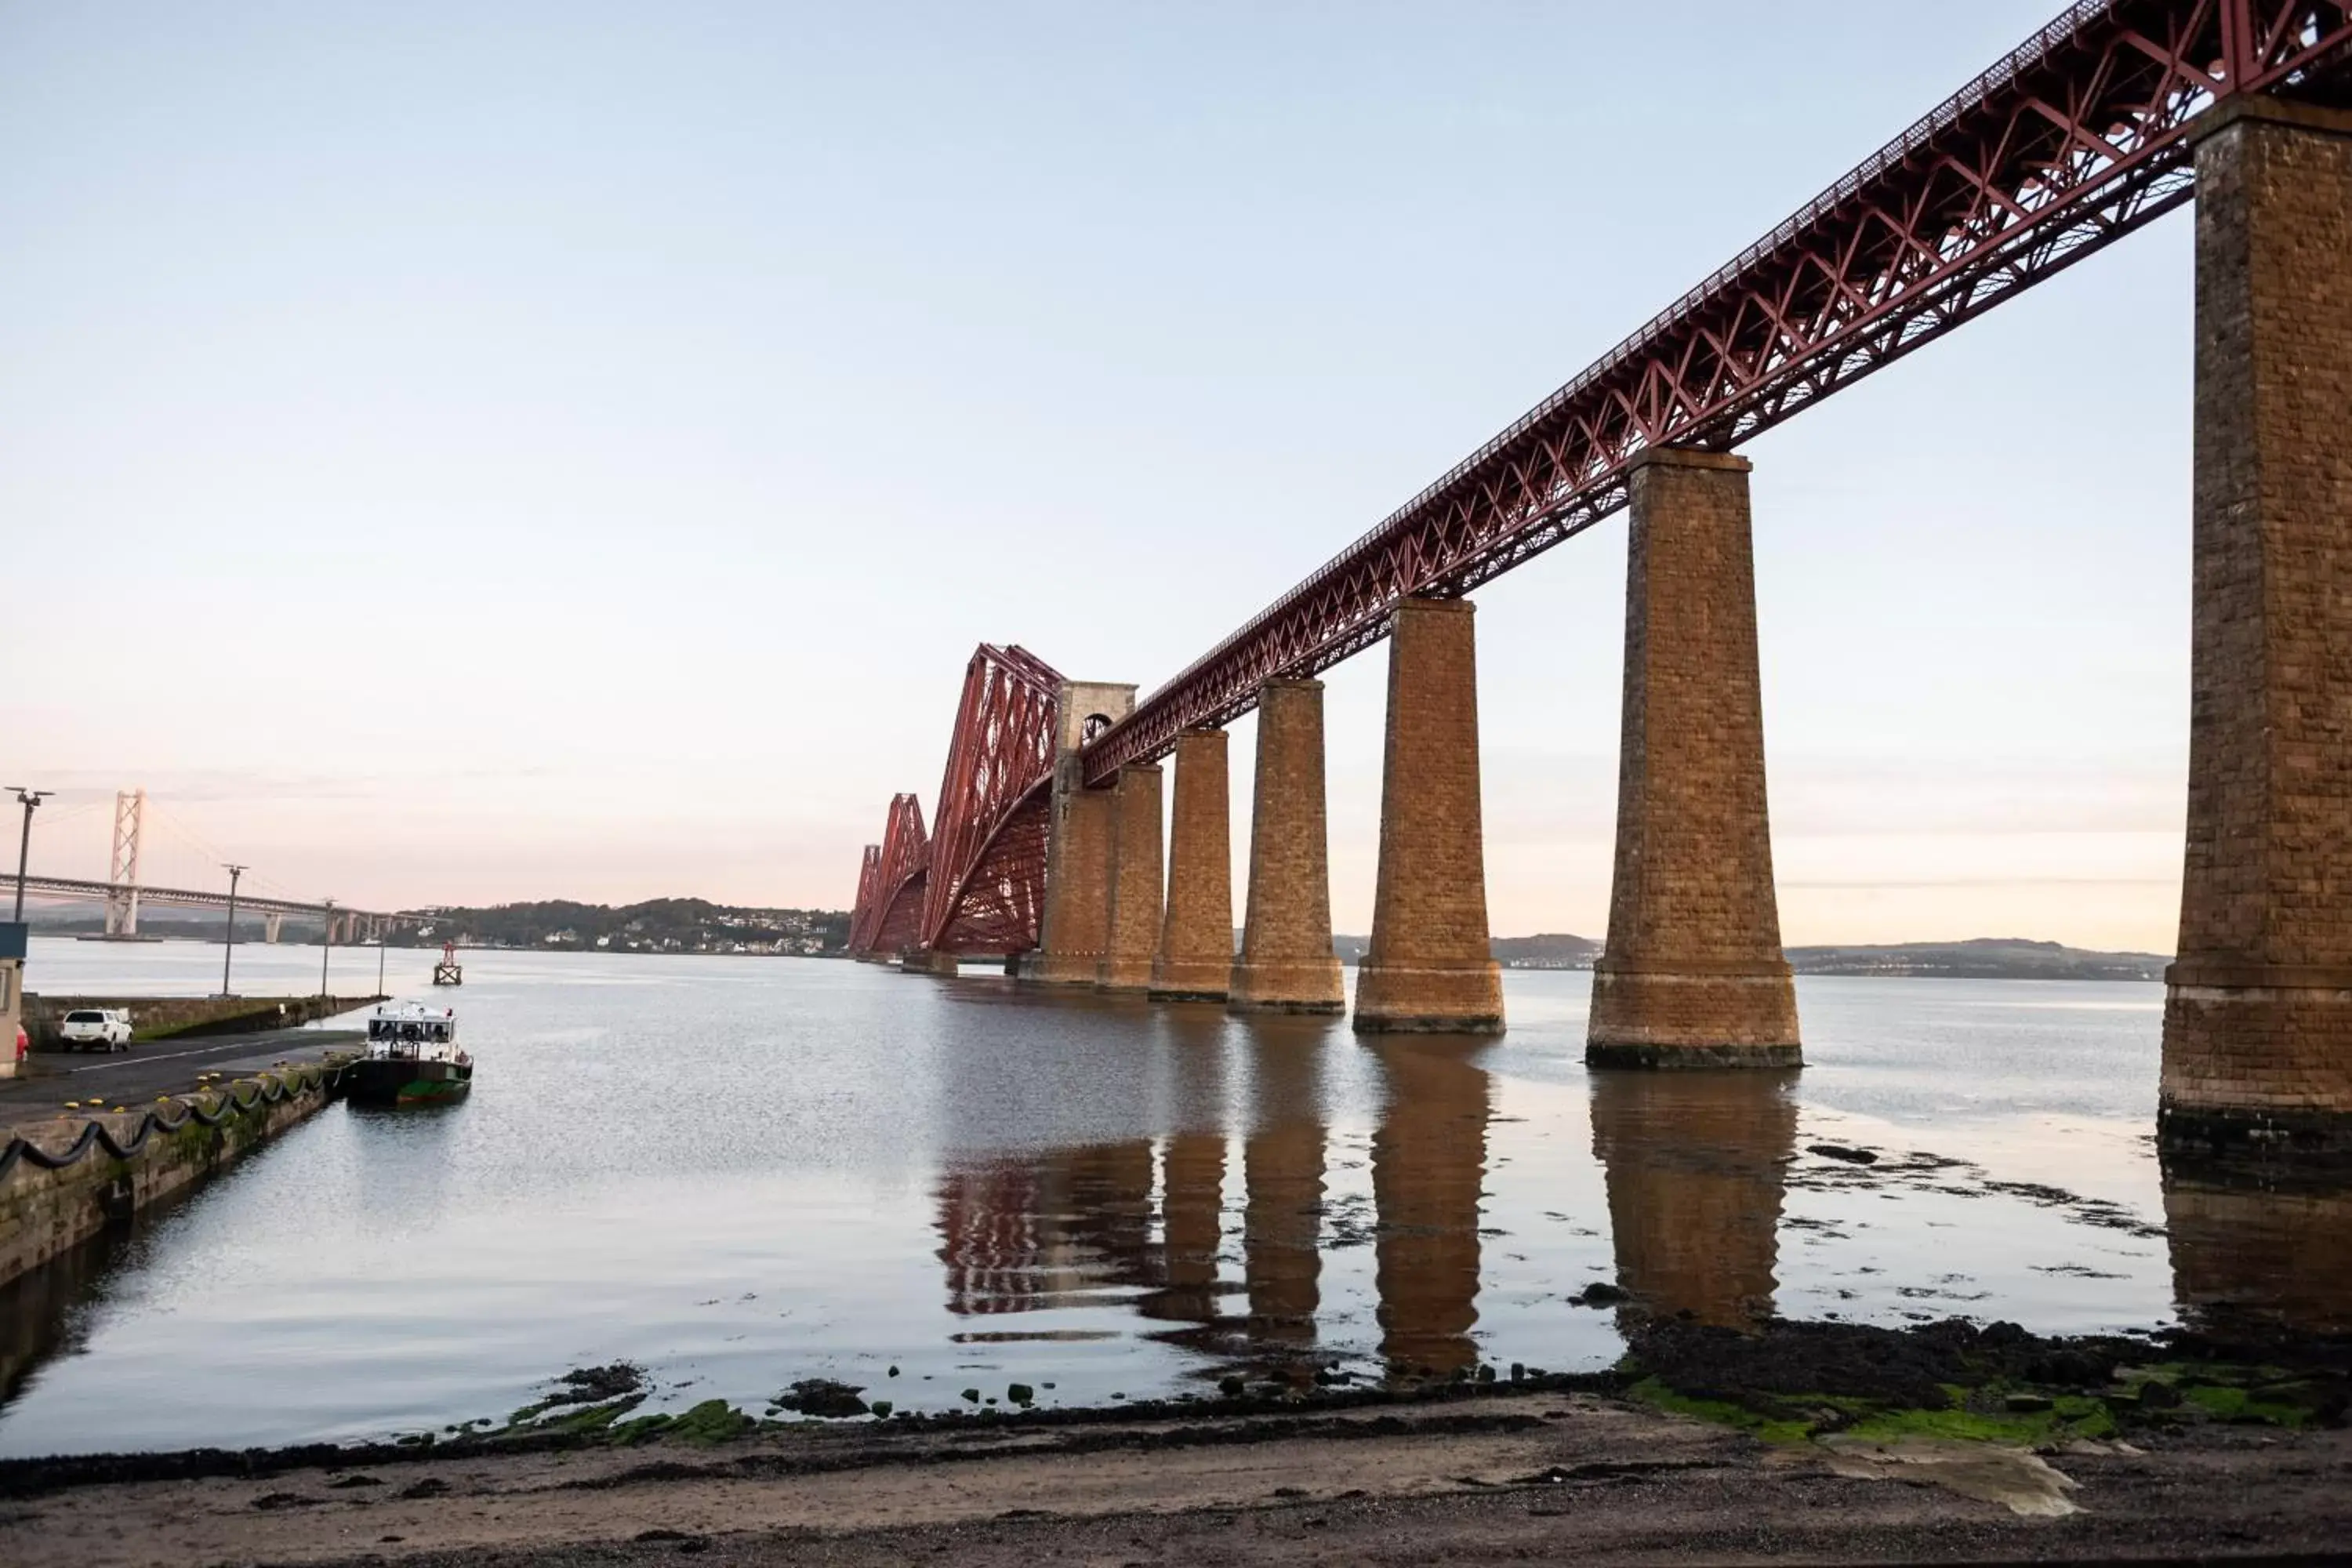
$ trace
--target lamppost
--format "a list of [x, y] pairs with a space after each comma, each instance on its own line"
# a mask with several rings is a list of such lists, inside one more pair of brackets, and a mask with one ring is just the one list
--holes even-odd
[[385, 955], [388, 940], [388, 926], [379, 926], [379, 971], [377, 994], [380, 998], [384, 995]]
[[225, 867], [230, 877], [226, 922], [224, 942], [224, 973], [222, 994], [225, 999], [232, 994], [230, 984], [230, 965], [235, 938], [235, 923], [237, 903], [238, 881], [247, 866], [231, 864]]
[[34, 813], [41, 802], [52, 795], [52, 791], [28, 789], [24, 786], [4, 786], [16, 791], [16, 798], [23, 807], [23, 826], [20, 839], [20, 853], [16, 882], [13, 921], [22, 921], [23, 918], [30, 832]]
[[320, 996], [323, 999], [328, 995], [328, 963], [331, 952], [334, 925], [334, 912], [335, 901], [331, 899], [323, 900], [324, 923], [322, 933], [321, 975]]

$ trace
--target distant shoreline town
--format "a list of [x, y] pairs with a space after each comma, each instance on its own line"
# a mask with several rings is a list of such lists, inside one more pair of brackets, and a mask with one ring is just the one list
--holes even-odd
[[[847, 910], [726, 906], [698, 899], [665, 899], [616, 907], [560, 900], [436, 910], [433, 921], [389, 935], [389, 945], [531, 951], [846, 957]], [[2008, 938], [1981, 938], [1950, 942], [1802, 946], [1787, 949], [1787, 959], [1799, 974], [1921, 978], [2160, 981], [2170, 958], [2161, 954], [2077, 949], [2053, 942]], [[1601, 949], [1600, 941], [1563, 932], [1493, 939], [1493, 955], [1506, 969], [1590, 970]], [[148, 916], [145, 929], [158, 937], [216, 942], [217, 921]], [[91, 934], [101, 929], [97, 918], [61, 911], [35, 915], [35, 929], [44, 934]], [[1369, 947], [1369, 937], [1342, 934], [1333, 940], [1341, 961], [1353, 965]], [[288, 920], [283, 941], [316, 942], [319, 928]], [[240, 924], [239, 941], [257, 940], [258, 930]]]

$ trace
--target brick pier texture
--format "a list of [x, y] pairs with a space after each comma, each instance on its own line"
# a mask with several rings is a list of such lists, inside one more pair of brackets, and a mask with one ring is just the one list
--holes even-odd
[[1485, 894], [1475, 651], [1475, 608], [1469, 601], [1411, 598], [1399, 605], [1391, 636], [1388, 712], [1376, 902], [1370, 947], [1359, 968], [1353, 1026], [1360, 1032], [1410, 1031], [1501, 1033], [1505, 1021], [1499, 967], [1492, 958]]
[[1165, 913], [1148, 990], [1154, 1000], [1226, 1000], [1234, 961], [1227, 736], [1223, 730], [1193, 730], [1177, 737]]
[[1113, 793], [1112, 817], [1113, 850], [1109, 879], [1108, 946], [1098, 970], [1098, 984], [1107, 990], [1141, 992], [1149, 987], [1162, 921], [1161, 768], [1152, 763], [1129, 765], [1120, 769]]
[[1331, 945], [1321, 681], [1271, 681], [1261, 692], [1255, 785], [1253, 832], [1243, 951], [1233, 965], [1228, 1005], [1234, 1009], [1336, 1013], [1345, 1008], [1341, 968]]
[[1587, 1062], [1599, 1067], [1797, 1066], [1801, 1056], [1792, 977], [1781, 950], [1769, 832], [1746, 459], [1724, 454], [1661, 447], [1633, 468], [1620, 783], [1612, 900], [1604, 954], [1595, 963]]
[[1080, 788], [1055, 803], [1055, 818], [1051, 830], [1039, 954], [1027, 977], [1048, 984], [1097, 984], [1108, 944], [1114, 802], [1110, 791]]
[[2352, 1156], [2352, 115], [2253, 100], [2221, 110], [2197, 145], [2191, 727], [2183, 910], [2164, 1016], [2159, 1136], [2168, 1148], [2217, 1152], [2240, 1147]]
[[1047, 983], [1095, 984], [1108, 947], [1113, 831], [1110, 791], [1087, 789], [1077, 756], [1091, 720], [1116, 721], [1133, 710], [1135, 685], [1065, 680], [1058, 689], [1056, 749], [1039, 949], [1026, 956], [1021, 966], [1022, 976]]

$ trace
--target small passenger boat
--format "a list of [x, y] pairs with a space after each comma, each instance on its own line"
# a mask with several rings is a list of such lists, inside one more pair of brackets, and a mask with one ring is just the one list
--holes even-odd
[[346, 1066], [346, 1094], [353, 1103], [370, 1106], [394, 1106], [453, 1101], [468, 1093], [473, 1068], [470, 1055], [459, 1046], [454, 1010], [410, 1003], [379, 1006], [368, 1021], [367, 1055]]

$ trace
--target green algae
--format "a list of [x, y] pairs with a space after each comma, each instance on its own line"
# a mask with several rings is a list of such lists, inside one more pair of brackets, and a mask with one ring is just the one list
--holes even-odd
[[629, 1447], [654, 1437], [672, 1424], [674, 1417], [667, 1414], [655, 1414], [617, 1423], [609, 1429], [607, 1436], [609, 1442], [614, 1447]]
[[758, 1425], [755, 1420], [720, 1398], [699, 1403], [674, 1418], [664, 1430], [665, 1436], [698, 1446], [711, 1446], [744, 1436]]
[[1978, 1386], [1945, 1384], [1948, 1404], [1941, 1406], [1905, 1405], [1825, 1393], [1726, 1395], [1681, 1392], [1655, 1374], [1643, 1378], [1627, 1388], [1628, 1397], [1656, 1410], [1738, 1430], [1774, 1445], [1801, 1444], [1832, 1432], [1874, 1442], [1920, 1438], [2046, 1447], [2074, 1440], [2108, 1440], [2150, 1420], [2142, 1384], [2154, 1381], [2177, 1389], [2180, 1404], [2158, 1406], [2156, 1417], [2169, 1425], [2187, 1418], [2297, 1429], [2312, 1424], [2321, 1391], [2310, 1383], [2279, 1379], [2273, 1369], [2246, 1369], [2263, 1377], [2258, 1386], [2216, 1381], [2216, 1368], [2165, 1369], [2175, 1375], [2137, 1378], [2097, 1394], [2034, 1388], [2000, 1380]]
[[531, 1430], [543, 1433], [588, 1433], [605, 1430], [643, 1402], [646, 1396], [640, 1393], [605, 1404], [591, 1405], [564, 1415], [538, 1422]]
[[1835, 1434], [1865, 1443], [1956, 1442], [2047, 1448], [2214, 1423], [2288, 1429], [2342, 1425], [2352, 1411], [2352, 1361], [2335, 1342], [2228, 1342], [2189, 1331], [2152, 1340], [2128, 1337], [2038, 1338], [2011, 1324], [1973, 1325], [1958, 1319], [1908, 1330], [1775, 1320], [1746, 1329], [1670, 1321], [1648, 1322], [1633, 1332], [1617, 1371], [1632, 1398], [1656, 1409], [1780, 1443], [1801, 1443]]
[[1767, 1415], [1731, 1400], [1692, 1396], [1674, 1390], [1659, 1378], [1649, 1376], [1626, 1390], [1631, 1398], [1661, 1411], [1743, 1431], [1768, 1442], [1786, 1444], [1807, 1441], [1813, 1433], [1808, 1421]]
[[576, 1426], [570, 1417], [561, 1426], [544, 1426], [534, 1430], [572, 1431], [593, 1436], [599, 1432], [614, 1447], [627, 1447], [657, 1438], [709, 1447], [738, 1438], [760, 1428], [764, 1424], [721, 1399], [706, 1400], [681, 1413], [659, 1413], [620, 1420], [621, 1416], [641, 1400], [641, 1396], [583, 1413]]

